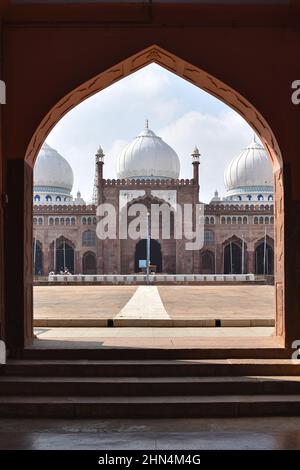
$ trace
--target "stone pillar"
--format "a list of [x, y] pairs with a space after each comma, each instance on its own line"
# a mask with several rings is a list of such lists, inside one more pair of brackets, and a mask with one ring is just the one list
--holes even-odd
[[246, 254], [246, 272], [249, 273], [255, 273], [255, 251], [247, 251]]
[[54, 269], [54, 260], [50, 258], [52, 258], [52, 253], [48, 247], [46, 248], [43, 247], [43, 273], [46, 277], [48, 275], [50, 271]]
[[32, 276], [33, 272], [32, 245], [32, 196], [33, 168], [22, 160], [8, 160], [7, 165], [7, 185], [8, 203], [6, 211], [5, 240], [5, 316], [7, 336], [7, 346], [12, 351], [17, 351], [32, 343], [33, 337], [33, 294]]

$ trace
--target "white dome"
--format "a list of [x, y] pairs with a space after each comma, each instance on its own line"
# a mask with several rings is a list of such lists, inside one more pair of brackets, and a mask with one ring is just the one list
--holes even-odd
[[246, 147], [242, 152], [227, 165], [224, 174], [224, 183], [227, 190], [226, 196], [230, 195], [230, 196], [248, 193], [272, 192], [273, 186], [273, 179], [272, 166], [267, 154], [263, 146], [254, 140], [251, 144]]
[[117, 178], [122, 179], [178, 179], [180, 171], [180, 164], [178, 156], [176, 152], [149, 128], [147, 123], [146, 127], [132, 142], [127, 145], [118, 158], [117, 165]]
[[44, 143], [38, 155], [34, 168], [34, 191], [51, 192], [61, 192], [64, 194], [70, 194], [73, 184], [73, 180], [74, 180], [72, 168], [65, 158], [64, 158], [55, 150], [46, 143]]

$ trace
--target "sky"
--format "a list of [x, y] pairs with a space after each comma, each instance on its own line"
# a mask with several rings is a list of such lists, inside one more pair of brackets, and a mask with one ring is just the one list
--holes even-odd
[[241, 152], [253, 139], [254, 132], [242, 117], [222, 102], [190, 83], [156, 64], [151, 64], [105, 89], [86, 100], [69, 112], [60, 120], [47, 137], [46, 142], [68, 160], [74, 172], [74, 183], [72, 194], [76, 195], [78, 188], [85, 200], [90, 201], [92, 197], [95, 166], [95, 154], [100, 144], [105, 154], [104, 178], [116, 178], [116, 164], [118, 156], [124, 147], [136, 137], [145, 126], [145, 120], [149, 119], [149, 127], [177, 152], [181, 165], [180, 178], [192, 178], [191, 154], [196, 144], [201, 154], [200, 173], [200, 201], [209, 202], [216, 188], [221, 196], [225, 195], [223, 176], [226, 164]]

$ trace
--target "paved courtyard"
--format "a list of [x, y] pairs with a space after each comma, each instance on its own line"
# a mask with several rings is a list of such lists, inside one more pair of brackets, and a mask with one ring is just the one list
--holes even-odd
[[[140, 320], [172, 321], [222, 320], [226, 321], [239, 320], [266, 320], [266, 325], [250, 325], [254, 326], [269, 326], [268, 321], [274, 320], [274, 290], [272, 286], [253, 285], [221, 286], [131, 286], [34, 286], [34, 317], [36, 326], [44, 326], [38, 322], [56, 321], [64, 321], [79, 320], [83, 322], [80, 326], [84, 326], [84, 321], [115, 319], [119, 321]], [[61, 322], [58, 326], [64, 326]], [[71, 326], [66, 322], [65, 326]], [[94, 326], [91, 322], [89, 326]]]

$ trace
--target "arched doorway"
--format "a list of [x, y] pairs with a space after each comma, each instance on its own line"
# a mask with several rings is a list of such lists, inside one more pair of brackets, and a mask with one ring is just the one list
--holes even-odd
[[[277, 256], [276, 267], [276, 331], [278, 335], [283, 335], [285, 331], [284, 316], [284, 263], [285, 259], [284, 246], [284, 239], [285, 233], [284, 222], [283, 164], [279, 146], [270, 126], [258, 110], [243, 96], [232, 88], [209, 73], [210, 66], [207, 71], [201, 70], [200, 66], [194, 65], [163, 49], [157, 45], [153, 45], [132, 55], [116, 65], [89, 79], [65, 95], [61, 94], [62, 98], [47, 113], [39, 124], [28, 145], [25, 158], [26, 164], [26, 178], [31, 178], [33, 165], [41, 145], [54, 125], [58, 122], [65, 113], [87, 98], [138, 69], [143, 67], [150, 63], [154, 62], [162, 66], [215, 96], [237, 111], [253, 128], [265, 146], [272, 161], [275, 185], [276, 211], [276, 252], [281, 254]], [[25, 197], [26, 219], [29, 229], [23, 232], [22, 220], [17, 222], [24, 235], [24, 245], [29, 252], [32, 243], [31, 222], [32, 216], [32, 186], [27, 185]], [[21, 261], [22, 265], [21, 275], [30, 276], [32, 272], [32, 265], [26, 261], [31, 258], [28, 252]], [[32, 303], [32, 291], [27, 288], [24, 300], [24, 309]], [[32, 312], [26, 312], [25, 324], [32, 325]], [[15, 303], [14, 299], [10, 297], [11, 311]], [[25, 331], [30, 331], [30, 327], [24, 330], [25, 338], [29, 335]], [[10, 219], [10, 226], [13, 226], [13, 212]], [[239, 84], [238, 77], [235, 83]], [[14, 276], [12, 272], [10, 278]], [[31, 342], [32, 337], [28, 337]]]
[[43, 275], [43, 255], [41, 242], [35, 239], [33, 241], [33, 272], [35, 276], [39, 276]]
[[241, 274], [242, 272], [242, 248], [238, 243], [234, 241], [230, 241], [224, 248], [224, 274]]
[[204, 274], [213, 274], [215, 271], [215, 258], [213, 253], [209, 251], [206, 251], [201, 254], [201, 272]]
[[74, 249], [70, 242], [64, 239], [59, 239], [56, 243], [56, 256], [55, 254], [56, 262], [56, 271], [59, 272], [63, 272], [67, 270], [72, 274], [74, 274], [74, 258], [75, 254]]
[[272, 247], [268, 243], [262, 242], [255, 248], [255, 274], [260, 275], [274, 275], [274, 252]]
[[83, 274], [96, 274], [97, 271], [96, 266], [96, 257], [95, 253], [91, 252], [85, 252], [82, 259], [82, 266]]
[[[151, 239], [150, 242], [150, 264], [156, 267], [156, 272], [162, 272], [162, 258], [161, 245], [157, 240]], [[136, 244], [135, 253], [135, 272], [140, 272], [141, 270], [139, 267], [139, 260], [147, 260], [147, 239], [142, 239]]]

